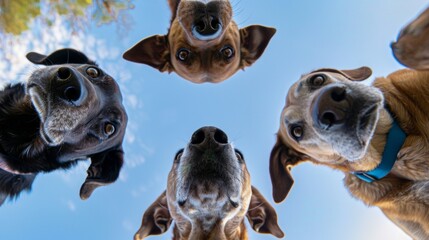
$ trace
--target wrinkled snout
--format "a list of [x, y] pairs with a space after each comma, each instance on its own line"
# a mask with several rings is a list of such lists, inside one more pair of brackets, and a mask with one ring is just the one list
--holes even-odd
[[56, 96], [66, 102], [71, 103], [75, 106], [79, 106], [83, 103], [86, 96], [87, 96], [87, 92], [83, 82], [83, 77], [72, 69], [68, 67], [59, 67], [52, 82], [52, 89]]
[[321, 91], [316, 97], [313, 102], [312, 111], [312, 116], [314, 124], [319, 128], [327, 130], [330, 129], [337, 129], [343, 127], [346, 123], [350, 106], [348, 99], [347, 91], [346, 86], [342, 85], [333, 85], [323, 88]]

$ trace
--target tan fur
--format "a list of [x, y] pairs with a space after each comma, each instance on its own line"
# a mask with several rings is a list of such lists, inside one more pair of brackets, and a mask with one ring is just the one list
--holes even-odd
[[[133, 239], [140, 240], [152, 235], [164, 233], [174, 220], [173, 240], [247, 240], [248, 236], [244, 220], [246, 216], [252, 228], [259, 233], [268, 233], [280, 238], [285, 235], [277, 224], [277, 215], [274, 209], [256, 188], [251, 185], [250, 176], [242, 156], [228, 142], [219, 143], [214, 140], [215, 131], [217, 136], [221, 132], [213, 127], [204, 127], [196, 132], [188, 145], [183, 151], [178, 153], [168, 177], [167, 189], [144, 213], [141, 226]], [[193, 140], [202, 133], [205, 137], [197, 143]], [[214, 170], [208, 166], [216, 166], [219, 170]], [[225, 134], [223, 139], [227, 139]]]
[[[229, 1], [225, 0], [195, 1], [191, 0], [168, 0], [172, 13], [172, 17], [169, 30], [167, 35], [156, 35], [143, 39], [124, 53], [123, 57], [127, 60], [152, 66], [162, 72], [175, 72], [182, 77], [194, 83], [203, 83], [207, 82], [216, 83], [223, 81], [227, 79], [239, 70], [252, 65], [262, 54], [276, 30], [273, 28], [257, 25], [253, 25], [240, 29], [232, 19], [232, 7]], [[222, 25], [222, 32], [216, 38], [207, 40], [202, 40], [195, 36], [192, 30], [195, 23], [201, 16], [202, 11], [209, 11], [211, 16], [217, 16]], [[189, 55], [186, 61], [180, 60], [176, 55], [183, 50], [189, 51]], [[233, 52], [232, 57], [225, 57], [223, 50], [229, 47]], [[216, 11], [213, 9], [216, 4]]]
[[[295, 98], [294, 93], [298, 84], [294, 84], [288, 93], [286, 106], [282, 114], [282, 120], [276, 145], [273, 149], [270, 168], [273, 185], [274, 196], [277, 202], [283, 200], [289, 189], [281, 189], [278, 185], [282, 182], [290, 188], [293, 182], [288, 169], [302, 161], [309, 161], [343, 171], [345, 175], [344, 183], [352, 195], [370, 206], [378, 206], [386, 216], [394, 222], [408, 234], [416, 239], [429, 239], [429, 122], [429, 72], [410, 70], [401, 70], [391, 74], [385, 78], [377, 78], [372, 85], [383, 93], [385, 105], [389, 107], [389, 113], [384, 107], [379, 110], [380, 115], [365, 153], [363, 157], [354, 162], [337, 155], [330, 161], [325, 152], [312, 152], [307, 148], [302, 147], [300, 143], [293, 141], [283, 123], [283, 115], [297, 104], [310, 101], [313, 96], [309, 95], [304, 98]], [[406, 141], [398, 154], [397, 160], [390, 174], [381, 180], [368, 183], [361, 180], [350, 172], [357, 171], [366, 171], [374, 169], [380, 162], [386, 139], [387, 132], [392, 122], [392, 114], [407, 135]], [[334, 78], [340, 82], [349, 80], [338, 74]], [[334, 83], [328, 82], [322, 88]], [[317, 91], [310, 94], [319, 94]], [[307, 74], [301, 78], [305, 79]]]

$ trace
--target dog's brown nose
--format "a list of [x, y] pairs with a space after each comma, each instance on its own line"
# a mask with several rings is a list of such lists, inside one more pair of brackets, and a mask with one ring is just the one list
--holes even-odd
[[55, 90], [58, 97], [62, 99], [72, 103], [75, 105], [79, 105], [82, 99], [83, 91], [79, 77], [76, 73], [74, 73], [72, 69], [68, 67], [60, 67], [57, 71], [55, 80], [53, 85]]
[[193, 34], [197, 39], [202, 40], [210, 40], [214, 39], [218, 37], [222, 31], [222, 26], [221, 22], [217, 16], [213, 15], [205, 14], [199, 18], [195, 21], [192, 28]]
[[343, 126], [345, 123], [349, 106], [347, 99], [347, 95], [346, 86], [341, 86], [335, 85], [333, 86], [327, 87], [321, 90], [313, 105], [312, 113], [314, 122], [321, 128], [326, 130]]
[[211, 144], [215, 144], [219, 145], [228, 143], [228, 138], [225, 132], [215, 127], [203, 127], [194, 132], [191, 138], [190, 144], [195, 145], [203, 146]]

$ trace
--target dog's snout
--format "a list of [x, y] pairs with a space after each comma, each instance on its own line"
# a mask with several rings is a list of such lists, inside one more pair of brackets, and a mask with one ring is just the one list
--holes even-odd
[[71, 68], [67, 67], [60, 67], [57, 71], [55, 80], [53, 85], [56, 93], [59, 98], [72, 103], [75, 105], [79, 105], [82, 101], [82, 97], [84, 94], [84, 89], [81, 82], [80, 76], [74, 72]]
[[214, 16], [204, 16], [204, 17], [195, 22], [196, 31], [202, 35], [212, 35], [218, 31], [220, 27], [220, 22], [218, 18]]
[[333, 86], [322, 89], [320, 93], [316, 99], [313, 108], [313, 113], [312, 113], [314, 121], [318, 126], [326, 130], [337, 127], [343, 126], [347, 117], [347, 111], [349, 107], [349, 104], [347, 100], [347, 92], [345, 86]]
[[216, 15], [204, 14], [195, 21], [192, 28], [193, 35], [198, 39], [201, 40], [210, 40], [214, 39], [218, 37], [222, 31], [222, 24], [220, 20]]
[[194, 132], [191, 138], [190, 144], [195, 145], [204, 146], [208, 144], [215, 144], [220, 145], [229, 143], [228, 142], [228, 138], [226, 134], [226, 133], [219, 129], [214, 127], [203, 127]]

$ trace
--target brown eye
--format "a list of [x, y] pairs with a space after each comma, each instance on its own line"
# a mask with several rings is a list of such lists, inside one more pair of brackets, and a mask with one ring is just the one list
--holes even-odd
[[109, 136], [115, 133], [115, 129], [116, 130], [114, 125], [110, 123], [107, 123], [104, 128], [104, 130], [105, 134]]
[[300, 140], [303, 136], [304, 132], [302, 127], [300, 126], [292, 126], [290, 130], [291, 135], [297, 140]]
[[188, 58], [190, 54], [190, 51], [186, 49], [182, 48], [183, 49], [179, 49], [179, 51], [178, 51], [176, 56], [178, 60], [179, 60], [183, 62], [187, 61]]
[[99, 76], [99, 72], [96, 68], [92, 67], [90, 67], [86, 69], [86, 73], [92, 78], [97, 78]]
[[310, 84], [314, 86], [320, 86], [324, 84], [325, 80], [325, 76], [323, 75], [317, 75], [313, 76], [310, 80]]
[[221, 49], [222, 56], [226, 59], [229, 59], [233, 57], [234, 55], [234, 50], [230, 47], [228, 46]]

